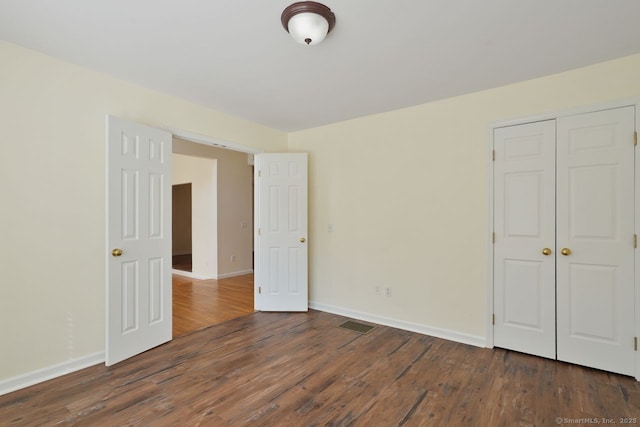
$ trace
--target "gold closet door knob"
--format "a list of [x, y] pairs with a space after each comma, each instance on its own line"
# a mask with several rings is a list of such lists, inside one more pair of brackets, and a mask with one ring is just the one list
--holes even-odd
[[549, 256], [552, 252], [550, 248], [545, 248], [542, 250], [542, 254], [546, 256]]
[[565, 256], [567, 256], [571, 254], [571, 250], [568, 248], [564, 248], [561, 250], [561, 254]]
[[123, 253], [124, 252], [120, 249], [117, 248], [112, 250], [112, 256], [117, 257], [121, 256]]
[[301, 237], [300, 240], [301, 243], [303, 243], [307, 240], [303, 237]]

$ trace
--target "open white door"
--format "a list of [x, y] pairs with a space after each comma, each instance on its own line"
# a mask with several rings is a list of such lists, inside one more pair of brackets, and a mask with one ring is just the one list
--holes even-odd
[[254, 272], [255, 294], [255, 309], [265, 311], [308, 311], [307, 240], [307, 153], [271, 153], [255, 155], [255, 265]]
[[171, 224], [170, 220], [171, 198], [171, 168], [172, 134], [162, 131], [107, 115], [107, 216], [107, 256], [106, 365], [111, 365], [168, 341], [172, 339]]

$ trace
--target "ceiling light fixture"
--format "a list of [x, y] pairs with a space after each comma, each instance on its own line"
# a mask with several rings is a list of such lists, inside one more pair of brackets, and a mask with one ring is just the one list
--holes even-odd
[[320, 43], [333, 28], [335, 24], [335, 14], [326, 6], [320, 3], [308, 1], [294, 3], [285, 8], [281, 16], [281, 21], [283, 26], [297, 42], [308, 45], [314, 45]]

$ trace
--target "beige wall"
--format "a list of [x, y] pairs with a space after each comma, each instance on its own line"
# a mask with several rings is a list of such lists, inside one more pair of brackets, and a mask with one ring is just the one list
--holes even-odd
[[[288, 138], [289, 150], [310, 152], [310, 298], [313, 303], [367, 313], [477, 337], [484, 337], [487, 213], [486, 146], [487, 124], [493, 121], [600, 103], [626, 97], [640, 97], [640, 54], [570, 72], [405, 109], [290, 134]], [[286, 134], [154, 92], [0, 41], [0, 113], [3, 134], [0, 146], [0, 199], [3, 207], [0, 225], [0, 337], [0, 380], [104, 350], [105, 266], [105, 169], [104, 116], [108, 113], [153, 126], [180, 129], [270, 151], [287, 151]], [[392, 298], [374, 295], [376, 283], [392, 287]]]
[[[290, 134], [288, 150], [309, 152], [310, 272], [310, 301], [315, 305], [349, 310], [464, 335], [481, 342], [485, 336], [487, 233], [487, 126], [491, 122], [640, 96], [640, 54], [565, 73], [490, 90]], [[374, 294], [376, 284], [393, 288], [391, 298]], [[333, 232], [328, 232], [328, 224], [333, 224]]]
[[[173, 152], [178, 153], [212, 159], [216, 159], [217, 163], [217, 274], [222, 277], [252, 270], [252, 254], [253, 248], [252, 233], [253, 229], [252, 224], [252, 169], [248, 162], [248, 154], [185, 141], [178, 138], [174, 138]], [[235, 256], [235, 261], [231, 261], [231, 256]]]
[[172, 153], [172, 184], [192, 183], [192, 274], [214, 278], [218, 276], [218, 249], [216, 243], [218, 237], [217, 216], [217, 160], [194, 157]]
[[265, 127], [149, 90], [0, 41], [0, 119], [2, 134], [0, 146], [0, 198], [2, 205], [0, 225], [0, 381], [5, 379], [104, 351], [105, 333], [105, 117], [107, 113], [156, 127], [183, 130], [269, 151], [286, 151], [286, 134]]

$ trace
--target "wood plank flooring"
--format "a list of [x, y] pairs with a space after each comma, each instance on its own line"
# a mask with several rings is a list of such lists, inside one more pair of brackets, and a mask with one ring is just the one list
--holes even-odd
[[254, 312], [254, 300], [253, 273], [219, 280], [198, 280], [173, 274], [173, 338], [177, 337], [185, 333]]
[[389, 426], [451, 426], [586, 425], [575, 420], [609, 418], [619, 425], [623, 416], [640, 423], [640, 384], [631, 378], [499, 349], [483, 349], [383, 326], [363, 335], [338, 327], [346, 318], [312, 310], [307, 313], [254, 313], [184, 335], [168, 343], [112, 367], [99, 365], [0, 397], [0, 423], [4, 425], [161, 426]]

